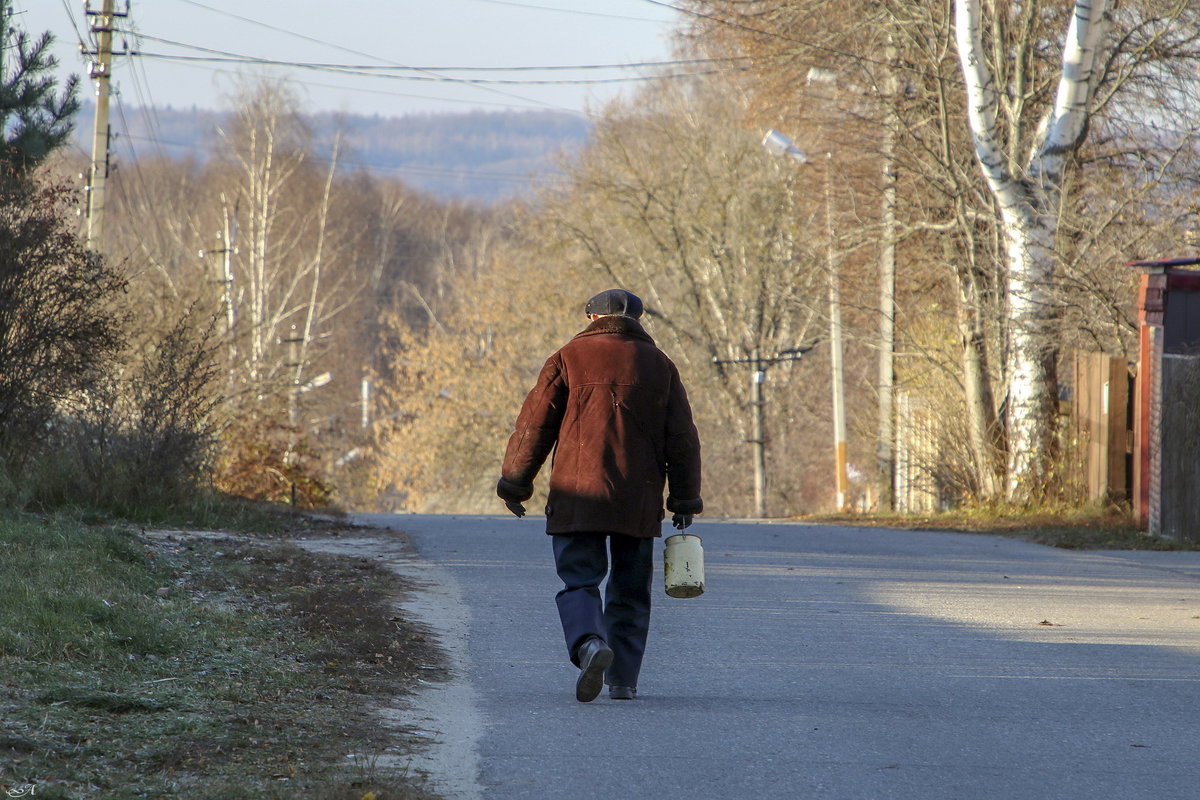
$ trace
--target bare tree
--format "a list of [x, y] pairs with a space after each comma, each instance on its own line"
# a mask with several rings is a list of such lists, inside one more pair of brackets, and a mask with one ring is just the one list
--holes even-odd
[[[760, 438], [751, 428], [754, 378], [773, 377], [771, 414], [786, 414], [786, 399], [800, 385], [791, 383], [794, 367], [777, 366], [820, 336], [827, 279], [825, 204], [821, 176], [771, 157], [760, 145], [761, 133], [746, 125], [742, 98], [724, 86], [676, 86], [645, 93], [632, 106], [613, 105], [599, 122], [593, 143], [569, 170], [570, 180], [564, 191], [544, 199], [538, 213], [555, 252], [595, 274], [594, 289], [616, 284], [644, 294], [655, 331], [668, 338], [668, 349], [689, 375], [689, 386], [701, 387], [697, 413], [721, 421], [722, 430], [711, 437], [714, 451], [748, 465], [746, 441]], [[745, 514], [746, 485], [718, 481], [717, 497]], [[791, 501], [781, 508], [797, 508], [801, 477], [773, 470], [778, 486], [790, 488]]]
[[299, 184], [300, 170], [310, 156], [308, 131], [296, 112], [296, 103], [283, 86], [262, 82], [244, 85], [240, 90], [229, 129], [218, 130], [224, 145], [222, 153], [233, 165], [227, 195], [236, 199], [243, 242], [235, 262], [234, 293], [245, 326], [236, 334], [247, 341], [245, 375], [250, 390], [259, 401], [275, 395], [288, 367], [284, 345], [296, 336], [292, 329], [299, 318], [301, 284], [308, 267], [300, 249], [303, 243], [302, 215], [287, 210]]
[[[493, 507], [497, 461], [517, 402], [555, 342], [570, 333], [570, 318], [557, 313], [579, 282], [567, 272], [530, 258], [530, 252], [513, 248], [495, 223], [479, 216], [469, 227], [442, 242], [455, 250], [435, 256], [444, 269], [452, 260], [456, 271], [446, 272], [443, 290], [424, 293], [412, 282], [407, 291], [393, 296], [393, 305], [381, 311], [373, 374], [375, 419], [369, 451], [380, 502], [393, 509], [481, 512]], [[428, 218], [427, 234], [444, 230], [445, 216], [434, 213]], [[419, 297], [419, 310], [413, 310], [414, 295]]]
[[[839, 102], [842, 117], [878, 132], [859, 141], [897, 169], [896, 245], [902, 283], [897, 286], [897, 325], [905, 347], [960, 388], [964, 412], [957, 414], [973, 449], [967, 493], [986, 496], [1000, 490], [1018, 502], [1046, 492], [1053, 470], [1057, 385], [1054, 366], [1065, 347], [1102, 347], [1120, 352], [1130, 341], [1131, 277], [1112, 266], [1178, 234], [1182, 217], [1194, 195], [1196, 108], [1185, 99], [1196, 94], [1198, 11], [1188, 2], [1069, 5], [1049, 2], [863, 3], [697, 0], [694, 42], [716, 42], [753, 72], [754, 106], [780, 114], [793, 107], [803, 137], [813, 92], [805, 75], [832, 72], [870, 101]], [[960, 351], [955, 367], [931, 319], [958, 320]], [[952, 283], [930, 282], [925, 264], [942, 266]], [[902, 383], [916, 390], [914, 369], [921, 361], [907, 359]], [[958, 309], [955, 315], [930, 314], [947, 301]], [[975, 143], [987, 144], [982, 170]], [[972, 9], [981, 24], [971, 33]], [[956, 53], [956, 36], [967, 41]]]

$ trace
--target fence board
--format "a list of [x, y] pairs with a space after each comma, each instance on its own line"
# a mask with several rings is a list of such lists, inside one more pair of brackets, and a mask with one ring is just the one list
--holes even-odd
[[1079, 478], [1086, 488], [1088, 500], [1107, 502], [1124, 500], [1127, 496], [1127, 458], [1131, 436], [1128, 421], [1130, 373], [1125, 360], [1100, 353], [1077, 353], [1074, 366], [1074, 399], [1073, 412], [1078, 463]]
[[1200, 356], [1165, 353], [1162, 358], [1162, 389], [1160, 455], [1159, 470], [1161, 534], [1169, 538], [1192, 542], [1200, 542]]

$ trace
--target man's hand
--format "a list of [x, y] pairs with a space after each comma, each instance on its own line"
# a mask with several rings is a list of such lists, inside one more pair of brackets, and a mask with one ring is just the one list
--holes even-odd
[[683, 530], [687, 528], [692, 524], [693, 518], [693, 514], [685, 514], [675, 513], [672, 518], [672, 523], [673, 527], [679, 530]]
[[497, 485], [497, 494], [504, 502], [509, 511], [519, 518], [523, 517], [526, 512], [523, 502], [529, 499], [533, 493], [533, 484], [521, 484], [510, 482], [501, 476]]

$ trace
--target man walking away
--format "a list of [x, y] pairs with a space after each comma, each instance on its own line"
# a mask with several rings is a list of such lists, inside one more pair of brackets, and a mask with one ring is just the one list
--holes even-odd
[[[605, 682], [613, 699], [634, 699], [649, 627], [653, 540], [661, 535], [664, 484], [668, 490], [666, 505], [675, 527], [682, 530], [703, 510], [699, 437], [677, 368], [641, 326], [642, 300], [623, 289], [611, 289], [591, 297], [584, 310], [591, 323], [545, 362], [535, 385], [525, 399], [507, 447], [496, 492], [514, 514], [523, 517], [535, 476], [553, 450], [546, 518], [558, 574], [564, 585], [556, 599], [570, 661], [580, 669], [575, 696], [581, 703], [595, 700]], [[602, 602], [599, 585], [609, 576]]]

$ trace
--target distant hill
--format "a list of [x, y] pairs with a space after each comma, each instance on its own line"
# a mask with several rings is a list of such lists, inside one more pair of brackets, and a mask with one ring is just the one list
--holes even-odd
[[[461, 199], [488, 204], [527, 192], [538, 182], [554, 178], [556, 154], [574, 152], [585, 143], [592, 127], [586, 119], [573, 114], [545, 111], [473, 111], [462, 113], [426, 113], [392, 117], [322, 113], [308, 117], [318, 141], [328, 143], [339, 126], [345, 132], [342, 162], [348, 169], [362, 168], [394, 175], [413, 187], [445, 199]], [[162, 107], [121, 111], [115, 104], [111, 124], [115, 139], [111, 148], [117, 160], [145, 156], [207, 159], [215, 133], [225, 114], [209, 110]], [[76, 142], [86, 153], [90, 148], [93, 107], [85, 106], [81, 111], [76, 131]]]

